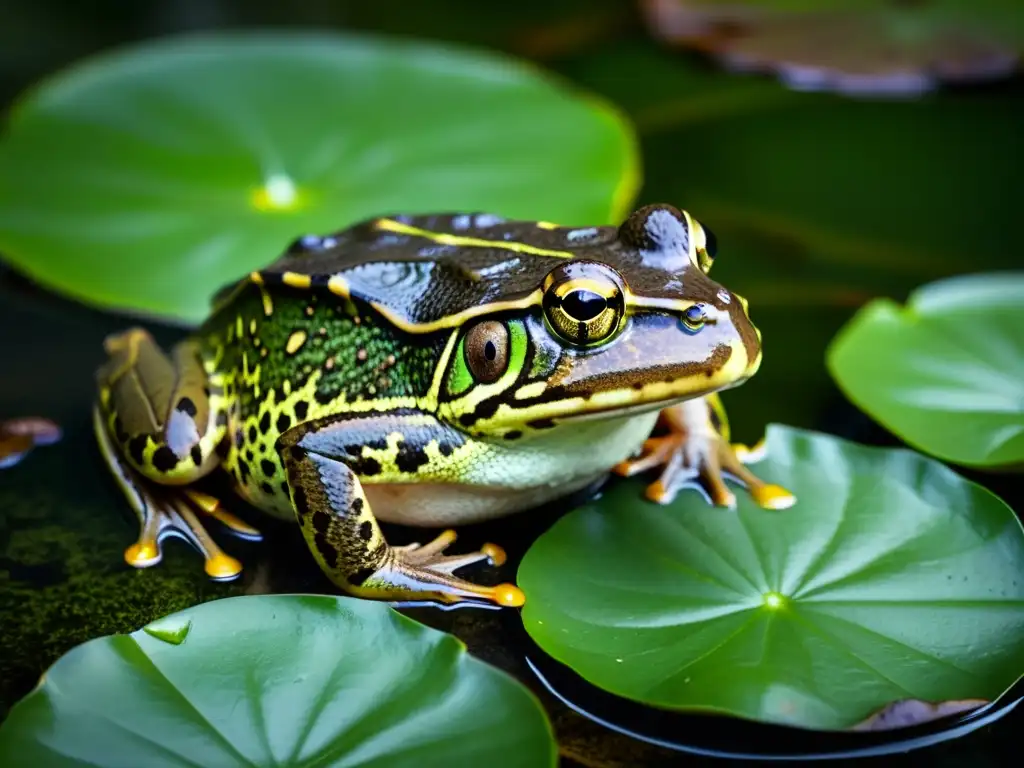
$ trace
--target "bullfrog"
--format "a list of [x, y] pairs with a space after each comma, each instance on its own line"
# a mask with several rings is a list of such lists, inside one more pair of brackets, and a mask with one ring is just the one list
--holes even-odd
[[[549, 222], [508, 220], [486, 213], [380, 216], [331, 234], [300, 236], [274, 263], [215, 293], [209, 318], [167, 352], [138, 326], [105, 338], [106, 360], [98, 371], [94, 426], [100, 450], [139, 520], [139, 538], [124, 552], [128, 564], [144, 569], [161, 561], [161, 540], [172, 534], [188, 539], [204, 557], [206, 573], [213, 579], [237, 578], [243, 566], [216, 545], [202, 517], [215, 518], [239, 535], [259, 539], [261, 533], [193, 484], [213, 472], [225, 472], [236, 495], [268, 514], [297, 523], [313, 557], [332, 582], [350, 594], [373, 599], [468, 600], [518, 607], [526, 597], [513, 583], [486, 587], [455, 575], [456, 570], [485, 559], [500, 564], [505, 551], [490, 543], [471, 553], [449, 554], [455, 527], [524, 511], [589, 487], [611, 473], [626, 475], [660, 469], [645, 496], [667, 504], [686, 486], [696, 487], [715, 506], [733, 507], [736, 499], [723, 477], [738, 481], [761, 507], [781, 510], [796, 501], [786, 489], [762, 481], [745, 466], [758, 450], [732, 444], [719, 392], [747, 381], [762, 364], [761, 336], [748, 315], [748, 301], [708, 277], [717, 249], [715, 235], [686, 211], [660, 203], [641, 207], [617, 226], [560, 226]], [[445, 530], [427, 543], [391, 546], [378, 521]]]

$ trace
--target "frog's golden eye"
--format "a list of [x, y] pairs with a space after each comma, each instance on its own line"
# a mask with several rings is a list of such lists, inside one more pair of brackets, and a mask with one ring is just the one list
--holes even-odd
[[464, 355], [466, 364], [470, 372], [477, 381], [484, 384], [489, 384], [498, 380], [507, 370], [509, 362], [509, 331], [504, 323], [496, 321], [482, 321], [469, 330], [464, 341]]
[[619, 327], [624, 314], [624, 292], [621, 277], [607, 266], [594, 262], [577, 261], [559, 266], [547, 276], [544, 286], [543, 308], [548, 324], [558, 336], [575, 345], [586, 346], [604, 341], [611, 337]]

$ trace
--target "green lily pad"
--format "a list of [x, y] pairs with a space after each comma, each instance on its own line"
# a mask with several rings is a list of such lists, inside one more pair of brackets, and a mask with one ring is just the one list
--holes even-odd
[[334, 231], [362, 219], [380, 214], [479, 209], [504, 216], [597, 224], [618, 220], [631, 203], [638, 183], [637, 156], [631, 128], [606, 105], [510, 58], [417, 42], [326, 33], [249, 33], [235, 32], [166, 39], [99, 56], [56, 76], [29, 93], [13, 111], [0, 147], [0, 253], [34, 279], [83, 301], [193, 322], [205, 317], [210, 296], [222, 285], [273, 260], [300, 234]]
[[757, 465], [759, 476], [794, 490], [799, 502], [783, 513], [759, 509], [743, 494], [735, 512], [712, 507], [691, 491], [664, 508], [642, 498], [643, 481], [616, 483], [600, 498], [560, 519], [526, 554], [517, 577], [528, 599], [522, 613], [527, 630], [543, 650], [595, 685], [624, 697], [660, 707], [708, 711], [823, 730], [853, 727], [892, 701], [909, 700], [995, 699], [1024, 673], [1024, 530], [1012, 511], [997, 497], [938, 462], [910, 451], [869, 448], [821, 434], [772, 425], [767, 434], [768, 457]]
[[979, 274], [936, 282], [914, 291], [904, 307], [883, 298], [866, 305], [832, 342], [827, 359], [830, 372], [850, 400], [909, 444], [944, 460], [965, 465], [1000, 467], [1024, 464], [1024, 273]]
[[[796, 93], [767, 78], [731, 75], [649, 46], [624, 43], [606, 48], [599, 56], [580, 56], [566, 63], [563, 69], [583, 85], [619, 103], [634, 122], [644, 146], [644, 201], [666, 201], [688, 209], [717, 235], [718, 253], [712, 273], [715, 279], [749, 299], [751, 316], [763, 333], [764, 363], [751, 382], [723, 396], [739, 440], [756, 442], [768, 421], [818, 429], [838, 394], [822, 362], [830, 339], [861, 305], [880, 296], [902, 301], [918, 285], [958, 274], [1019, 267], [1024, 245], [1024, 228], [1016, 225], [1020, 180], [1024, 175], [1024, 153], [1017, 152], [1024, 102], [1013, 89], [941, 93], [918, 102], [845, 100], [829, 94]], [[970, 246], [941, 223], [951, 221], [969, 238]]]
[[435, 766], [474, 765], [535, 767], [555, 765], [556, 749], [547, 717], [531, 692], [504, 673], [466, 654], [461, 641], [406, 618], [383, 604], [342, 597], [289, 595], [237, 597], [209, 602], [169, 616], [131, 634], [102, 637], [72, 649], [47, 672], [39, 687], [14, 707], [0, 729], [0, 764], [11, 766], [119, 766]]

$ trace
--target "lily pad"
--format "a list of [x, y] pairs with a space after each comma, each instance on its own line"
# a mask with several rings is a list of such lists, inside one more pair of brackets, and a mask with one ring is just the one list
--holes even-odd
[[953, 463], [986, 467], [1004, 467], [1024, 464], [1024, 273], [979, 274], [936, 282], [914, 291], [904, 307], [883, 298], [866, 305], [832, 342], [828, 354], [828, 368], [850, 400], [913, 447]]
[[735, 512], [711, 507], [693, 492], [664, 507], [643, 499], [643, 482], [617, 482], [600, 498], [560, 519], [527, 553], [519, 569], [519, 583], [528, 598], [522, 614], [528, 632], [543, 650], [596, 686], [623, 697], [660, 707], [705, 711], [817, 729], [849, 729], [892, 702], [904, 700], [996, 699], [1024, 672], [1024, 530], [1012, 511], [989, 491], [958, 476], [944, 464], [910, 451], [866, 447], [821, 434], [771, 425], [767, 437], [767, 458], [758, 465], [759, 476], [794, 490], [799, 502], [783, 513], [761, 510], [742, 494]]
[[799, 90], [826, 90], [859, 95], [915, 96], [935, 88], [942, 82], [965, 83], [1008, 77], [1016, 70], [1024, 43], [1024, 13], [1018, 0], [937, 0], [922, 2], [826, 0], [749, 0], [742, 2], [707, 0], [645, 0], [642, 4], [651, 33], [662, 40], [711, 53], [728, 67], [741, 70], [774, 72], [790, 87]]
[[210, 602], [173, 614], [129, 635], [114, 635], [90, 641], [65, 654], [45, 675], [39, 687], [16, 705], [0, 729], [0, 763], [7, 766], [247, 766], [422, 766], [481, 765], [530, 767], [555, 765], [556, 749], [547, 717], [533, 695], [506, 674], [466, 654], [464, 646], [453, 637], [403, 617], [385, 605], [351, 598], [291, 595], [238, 597]]
[[98, 56], [44, 82], [14, 107], [0, 149], [0, 253], [32, 278], [83, 301], [193, 322], [206, 315], [209, 298], [220, 286], [275, 259], [297, 235], [333, 231], [377, 214], [479, 209], [504, 216], [597, 224], [618, 220], [631, 203], [638, 183], [637, 154], [631, 128], [609, 107], [512, 58], [392, 38], [321, 33], [230, 32], [165, 39]]

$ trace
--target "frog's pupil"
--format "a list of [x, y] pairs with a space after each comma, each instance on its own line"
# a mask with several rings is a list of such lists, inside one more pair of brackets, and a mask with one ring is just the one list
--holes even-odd
[[584, 289], [578, 289], [566, 295], [562, 301], [562, 308], [569, 316], [578, 321], [585, 322], [597, 317], [607, 306], [607, 300], [598, 294]]
[[488, 340], [484, 347], [484, 355], [487, 360], [492, 362], [496, 359], [497, 355], [497, 350], [496, 346], [493, 341]]
[[704, 312], [699, 306], [695, 305], [686, 310], [685, 315], [687, 320], [692, 323], [699, 323], [703, 318]]

